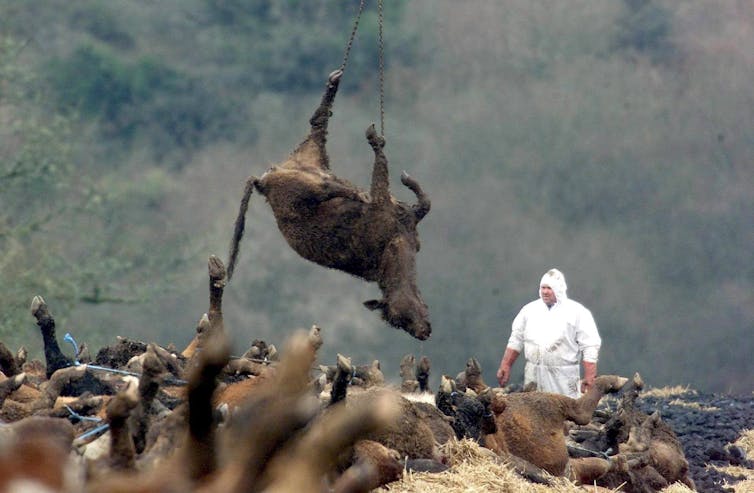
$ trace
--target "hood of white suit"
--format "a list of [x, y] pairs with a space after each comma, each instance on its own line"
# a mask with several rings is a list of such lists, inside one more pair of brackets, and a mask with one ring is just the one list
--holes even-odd
[[[564, 274], [557, 269], [554, 268], [547, 271], [543, 276], [540, 282], [539, 287], [546, 285], [552, 289], [558, 302], [567, 300], [567, 286]], [[538, 287], [538, 294], [541, 299], [541, 295]]]

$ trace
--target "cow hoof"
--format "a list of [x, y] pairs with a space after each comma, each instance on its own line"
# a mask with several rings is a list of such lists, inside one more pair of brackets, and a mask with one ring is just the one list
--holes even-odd
[[416, 182], [405, 170], [401, 173], [400, 177], [401, 183], [405, 186], [409, 187], [415, 184]]
[[376, 131], [374, 123], [372, 123], [367, 129], [365, 133], [367, 139], [369, 143], [373, 149], [377, 150], [385, 146], [385, 141], [384, 137], [378, 135]]
[[335, 85], [335, 84], [339, 83], [340, 80], [344, 72], [340, 69], [336, 69], [338, 70], [335, 70], [329, 74], [328, 79], [329, 84]]
[[212, 281], [214, 286], [218, 288], [221, 288], [225, 286], [226, 269], [224, 265], [220, 259], [214, 255], [210, 255], [208, 262], [208, 266], [209, 276]]
[[40, 296], [38, 295], [33, 297], [30, 308], [31, 313], [35, 318], [39, 318], [46, 314], [47, 310], [47, 306], [45, 300]]
[[596, 378], [595, 383], [600, 390], [602, 394], [619, 392], [618, 391], [628, 382], [627, 378], [615, 375], [604, 375]]

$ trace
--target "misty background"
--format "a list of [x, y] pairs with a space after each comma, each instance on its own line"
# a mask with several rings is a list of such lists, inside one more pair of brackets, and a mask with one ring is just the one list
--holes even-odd
[[[361, 303], [380, 294], [376, 285], [303, 261], [284, 242], [262, 197], [253, 195], [239, 265], [225, 295], [224, 317], [238, 355], [256, 338], [280, 347], [294, 330], [320, 325], [324, 340], [319, 362], [333, 365], [339, 352], [364, 365], [378, 358], [388, 380], [399, 381], [399, 359], [409, 353], [431, 357], [433, 389], [442, 373], [456, 375], [472, 355], [480, 361], [486, 382], [491, 384], [518, 309], [537, 296], [539, 278], [552, 266], [564, 271], [571, 296], [592, 310], [603, 340], [598, 371], [630, 376], [638, 370], [650, 386], [685, 385], [704, 391], [749, 393], [754, 387], [754, 4], [748, 1], [578, 0], [394, 0], [385, 2], [385, 131], [393, 194], [403, 201], [416, 200], [398, 179], [404, 169], [417, 179], [432, 199], [432, 210], [419, 226], [418, 283], [431, 312], [433, 335], [424, 343], [390, 327]], [[339, 66], [359, 3], [354, 0], [82, 0], [0, 1], [0, 340], [14, 350], [23, 345], [41, 359], [41, 338], [28, 308], [34, 295], [43, 295], [56, 319], [59, 340], [67, 331], [94, 350], [120, 336], [183, 348], [207, 306], [207, 258], [213, 253], [225, 260], [244, 180], [285, 158], [308, 133], [308, 119], [318, 103], [329, 72]], [[374, 157], [363, 135], [368, 124], [379, 121], [376, 1], [368, 1], [331, 118], [328, 144], [333, 172], [367, 189]], [[523, 360], [514, 366], [513, 382], [522, 379]]]

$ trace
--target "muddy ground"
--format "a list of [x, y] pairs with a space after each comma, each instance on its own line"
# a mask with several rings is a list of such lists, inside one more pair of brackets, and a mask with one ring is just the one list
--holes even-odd
[[737, 466], [754, 470], [754, 461], [748, 460], [742, 448], [731, 445], [739, 439], [744, 431], [754, 429], [754, 392], [747, 395], [722, 395], [701, 393], [691, 390], [677, 393], [644, 392], [637, 401], [641, 409], [649, 414], [656, 410], [660, 411], [662, 419], [671, 426], [683, 444], [686, 456], [690, 464], [690, 470], [698, 491], [715, 493], [734, 491], [729, 487], [745, 478], [717, 470], [713, 467]]

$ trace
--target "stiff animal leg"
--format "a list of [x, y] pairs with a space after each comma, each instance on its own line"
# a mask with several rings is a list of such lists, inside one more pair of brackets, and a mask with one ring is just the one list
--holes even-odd
[[416, 195], [418, 202], [412, 208], [417, 222], [421, 221], [429, 211], [431, 206], [431, 202], [420, 186], [418, 182], [405, 171], [403, 171], [401, 175], [401, 182]]
[[[597, 377], [595, 383], [584, 395], [574, 400], [577, 406], [566, 406], [567, 412], [567, 418], [580, 425], [585, 425], [590, 422], [593, 414], [603, 396], [608, 393], [614, 393], [618, 391], [628, 382], [627, 378], [614, 375], [604, 375]], [[567, 400], [572, 398], [565, 397]]]
[[375, 159], [373, 169], [371, 187], [370, 191], [373, 204], [385, 204], [390, 202], [388, 162], [383, 150], [385, 143], [385, 139], [377, 134], [373, 123], [366, 129], [366, 137], [375, 154]]
[[310, 133], [306, 140], [299, 145], [293, 153], [292, 159], [310, 166], [316, 163], [323, 171], [329, 171], [329, 158], [326, 148], [327, 133], [329, 120], [332, 115], [332, 107], [338, 88], [340, 80], [343, 74], [343, 70], [335, 70], [329, 76], [325, 92], [322, 97], [320, 104], [313, 114], [309, 121], [311, 126]]

